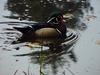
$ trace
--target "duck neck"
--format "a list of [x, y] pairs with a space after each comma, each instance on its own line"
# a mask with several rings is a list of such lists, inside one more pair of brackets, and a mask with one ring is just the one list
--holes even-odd
[[66, 26], [64, 22], [60, 22], [57, 28], [62, 34], [63, 35], [64, 34], [65, 36], [67, 31]]

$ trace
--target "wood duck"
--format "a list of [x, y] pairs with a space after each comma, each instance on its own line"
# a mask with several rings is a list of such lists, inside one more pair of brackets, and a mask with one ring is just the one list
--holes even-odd
[[26, 39], [30, 40], [34, 38], [66, 38], [66, 31], [67, 33], [66, 25], [64, 23], [63, 19], [63, 15], [60, 13], [56, 13], [52, 14], [47, 22], [43, 23], [36, 23], [30, 26], [27, 26], [22, 28], [18, 27], [15, 27], [13, 28], [19, 31], [23, 34], [21, 38], [21, 40], [24, 39], [28, 40]]

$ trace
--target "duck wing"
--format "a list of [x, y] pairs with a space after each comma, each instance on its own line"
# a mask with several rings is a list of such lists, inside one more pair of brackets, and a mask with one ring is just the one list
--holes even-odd
[[57, 25], [55, 25], [48, 23], [37, 23], [35, 24], [30, 26], [22, 27], [12, 27], [15, 29], [19, 31], [24, 34], [26, 33], [33, 32], [34, 32], [39, 29], [44, 28], [56, 28]]
[[34, 30], [30, 27], [28, 26], [24, 27], [23, 28], [21, 27], [12, 27], [15, 29], [19, 31], [24, 34], [29, 32], [30, 31]]

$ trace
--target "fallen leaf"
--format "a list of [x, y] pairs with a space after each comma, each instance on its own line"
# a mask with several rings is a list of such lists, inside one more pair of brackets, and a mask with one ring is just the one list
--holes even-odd
[[97, 39], [96, 44], [100, 45], [100, 40], [98, 40]]
[[96, 16], [92, 15], [88, 15], [84, 18], [89, 21], [94, 19], [97, 18]]

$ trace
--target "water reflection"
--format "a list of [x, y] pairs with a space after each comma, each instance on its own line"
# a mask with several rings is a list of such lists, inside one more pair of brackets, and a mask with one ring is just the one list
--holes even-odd
[[[83, 18], [84, 14], [84, 11], [88, 13], [89, 13], [90, 10], [93, 14], [93, 6], [92, 8], [89, 0], [75, 0], [77, 1], [71, 0], [62, 0], [64, 1], [57, 0], [51, 1], [53, 0], [47, 0], [49, 1], [43, 0], [22, 0], [24, 1], [20, 0], [8, 0], [7, 5], [7, 7], [6, 8], [11, 11], [11, 14], [9, 16], [5, 16], [3, 17], [10, 18], [24, 20], [24, 19], [34, 21], [46, 21], [48, 18], [49, 14], [51, 14], [53, 12], [57, 11], [61, 11], [66, 17], [65, 19], [68, 26], [72, 28], [76, 26], [77, 24], [77, 28], [78, 26], [80, 30], [83, 30], [87, 28], [87, 25], [83, 22], [82, 22], [80, 18]], [[65, 65], [63, 64], [68, 63], [69, 65], [70, 61], [69, 63], [70, 58], [73, 62], [77, 62], [77, 59], [75, 53], [73, 51], [73, 45], [67, 46], [63, 45], [65, 46], [59, 47], [55, 49], [54, 50], [50, 49], [49, 50], [40, 52], [38, 51], [27, 54], [15, 55], [16, 56], [30, 56], [31, 62], [31, 63], [36, 64], [40, 64], [40, 54], [43, 58], [43, 62], [42, 60], [43, 65], [43, 69], [45, 69], [45, 66], [51, 64], [51, 65], [54, 75], [57, 75], [57, 69], [60, 67], [64, 67]], [[3, 39], [5, 38], [2, 38], [0, 35], [0, 39]], [[6, 34], [10, 34], [12, 33], [8, 33]], [[63, 74], [65, 75], [64, 72]], [[42, 52], [42, 56], [41, 54]]]
[[[66, 15], [68, 16], [65, 18], [67, 25], [67, 26], [72, 27], [74, 27], [80, 23], [77, 22], [80, 22], [80, 17], [81, 19], [84, 15], [84, 11], [88, 13], [91, 11], [93, 14], [93, 8], [90, 3], [90, 0], [8, 0], [7, 2], [7, 6], [6, 8], [11, 11], [11, 14], [8, 16], [4, 16], [4, 17], [23, 20], [27, 19], [26, 20], [36, 21], [40, 22], [38, 21], [47, 21], [47, 20], [51, 13], [59, 11], [63, 13], [66, 17]], [[67, 17], [69, 16], [70, 16], [70, 14], [74, 16], [75, 17]]]
[[73, 50], [74, 45], [72, 43], [71, 45], [67, 46], [69, 45], [58, 46], [60, 47], [54, 47], [57, 49], [51, 49], [53, 50], [49, 49], [44, 51], [37, 51], [30, 53], [26, 54], [22, 54], [14, 55], [15, 56], [30, 56], [31, 63], [36, 64], [40, 64], [40, 67], [42, 64], [42, 68], [44, 72], [42, 73], [45, 73], [45, 71], [47, 68], [46, 69], [47, 66], [51, 67], [51, 69], [53, 73], [53, 75], [58, 75], [56, 74], [60, 71], [57, 71], [59, 67], [60, 68], [65, 66], [65, 62], [66, 64], [67, 62], [70, 67], [70, 61], [69, 63], [70, 58], [73, 62], [75, 62], [76, 64], [77, 60], [76, 56]]

